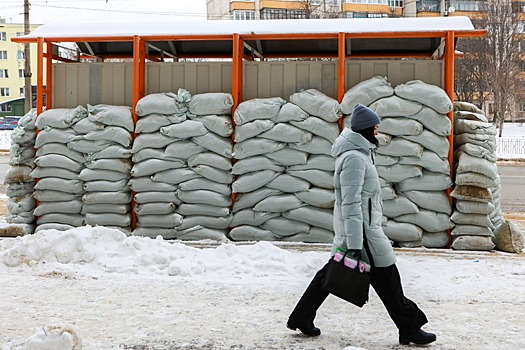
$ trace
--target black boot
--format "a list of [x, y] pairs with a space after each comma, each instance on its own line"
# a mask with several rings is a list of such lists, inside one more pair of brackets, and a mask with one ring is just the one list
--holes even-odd
[[417, 331], [413, 332], [401, 332], [400, 330], [399, 337], [399, 343], [403, 345], [407, 345], [413, 343], [419, 345], [423, 345], [431, 343], [436, 341], [436, 335], [432, 333], [426, 332], [421, 329]]
[[303, 324], [296, 322], [292, 321], [294, 320], [289, 319], [287, 323], [287, 328], [294, 330], [299, 329], [303, 334], [307, 336], [314, 337], [319, 336], [321, 333], [320, 329], [314, 326], [313, 320], [309, 320], [309, 321]]

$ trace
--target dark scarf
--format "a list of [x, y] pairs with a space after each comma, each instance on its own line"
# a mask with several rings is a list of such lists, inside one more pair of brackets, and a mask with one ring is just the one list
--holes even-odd
[[355, 131], [354, 129], [354, 132], [356, 132], [360, 134], [366, 139], [373, 144], [377, 146], [379, 142], [378, 141], [374, 134], [374, 126], [372, 126], [361, 130]]

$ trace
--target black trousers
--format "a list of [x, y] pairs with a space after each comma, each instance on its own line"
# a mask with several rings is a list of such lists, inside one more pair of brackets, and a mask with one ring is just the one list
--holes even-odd
[[[426, 316], [418, 307], [415, 303], [404, 296], [399, 272], [395, 264], [388, 267], [372, 267], [370, 273], [370, 279], [371, 285], [374, 289], [383, 303], [389, 315], [401, 333], [417, 331], [428, 322]], [[294, 309], [289, 318], [294, 324], [307, 324], [313, 321], [317, 311], [329, 294], [320, 287], [326, 273], [328, 264], [326, 264], [322, 269], [318, 271], [314, 277]]]

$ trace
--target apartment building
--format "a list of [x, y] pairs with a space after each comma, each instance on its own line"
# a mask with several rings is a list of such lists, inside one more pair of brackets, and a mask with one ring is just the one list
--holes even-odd
[[[5, 19], [0, 18], [0, 112], [7, 116], [13, 107], [11, 103], [7, 103], [7, 101], [13, 101], [25, 97], [25, 58], [24, 45], [12, 42], [11, 38], [24, 35], [24, 24], [10, 24], [6, 23]], [[36, 54], [31, 54], [31, 63], [32, 71], [36, 73]], [[32, 74], [32, 85], [36, 87], [36, 74]], [[36, 53], [36, 44], [31, 44], [30, 52]], [[31, 30], [35, 29], [39, 26], [31, 26]]]

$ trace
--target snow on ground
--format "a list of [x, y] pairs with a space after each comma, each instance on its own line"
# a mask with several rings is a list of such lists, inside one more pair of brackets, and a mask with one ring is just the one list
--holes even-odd
[[[325, 245], [272, 244], [265, 242], [238, 245], [226, 244], [216, 246], [202, 242], [190, 245], [149, 238], [127, 237], [119, 231], [100, 227], [83, 227], [64, 232], [49, 230], [33, 235], [0, 240], [0, 350], [78, 350], [80, 341], [84, 350], [250, 349], [346, 349], [401, 349], [405, 347], [398, 344], [396, 328], [372, 289], [370, 302], [360, 309], [330, 295], [318, 313], [315, 324], [323, 330], [319, 338], [308, 338], [285, 328], [287, 317], [313, 275], [329, 259], [329, 247]], [[525, 349], [525, 320], [523, 316], [525, 297], [525, 254], [515, 255], [498, 252], [468, 252], [422, 249], [396, 250], [405, 291], [427, 314], [430, 323], [424, 329], [437, 333], [438, 339], [429, 349], [456, 349]], [[58, 343], [57, 329], [67, 342]], [[30, 339], [31, 344], [26, 349], [25, 342]]]

